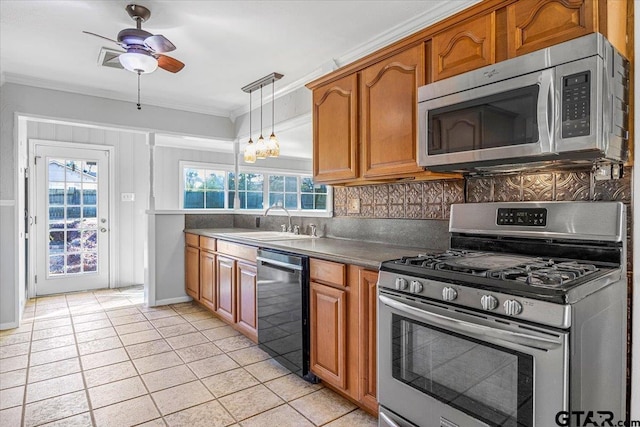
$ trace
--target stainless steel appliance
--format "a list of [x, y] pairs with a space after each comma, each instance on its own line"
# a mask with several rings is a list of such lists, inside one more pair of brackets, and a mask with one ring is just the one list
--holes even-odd
[[526, 202], [453, 205], [450, 219], [451, 249], [443, 253], [415, 255], [381, 263], [378, 287], [378, 385], [380, 409], [379, 426], [465, 427], [490, 426], [546, 427], [560, 424], [580, 411], [603, 411], [614, 420], [625, 419], [627, 296], [626, 279], [626, 213], [624, 204], [613, 202]]
[[309, 261], [307, 257], [268, 249], [259, 249], [257, 259], [257, 300], [258, 338], [259, 346], [285, 367], [308, 381], [317, 383], [318, 379], [309, 370], [310, 335], [309, 326]]
[[601, 34], [594, 33], [586, 36], [430, 84], [419, 88], [419, 127], [418, 164], [433, 170], [482, 170], [492, 167], [525, 163], [556, 160], [605, 159], [618, 162], [626, 159], [628, 139], [628, 63]]

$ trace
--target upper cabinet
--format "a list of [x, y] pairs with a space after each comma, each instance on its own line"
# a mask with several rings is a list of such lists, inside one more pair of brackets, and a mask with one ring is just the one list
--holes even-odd
[[318, 183], [348, 184], [413, 177], [420, 178], [439, 178], [443, 176], [417, 167], [417, 94], [420, 86], [573, 39], [594, 32], [601, 32], [627, 58], [632, 50], [627, 41], [633, 2], [629, 0], [484, 0], [459, 13], [312, 82], [307, 85], [313, 92], [313, 149], [314, 181]]
[[314, 181], [318, 183], [323, 182], [327, 183], [340, 182], [356, 179], [359, 173], [358, 162], [358, 118], [357, 75], [353, 74], [314, 90], [313, 95], [313, 167]]
[[451, 27], [433, 36], [432, 43], [431, 73], [434, 81], [449, 77], [494, 63], [496, 55], [495, 48], [495, 12], [487, 15], [480, 16]]
[[547, 47], [594, 32], [597, 27], [596, 15], [594, 9], [596, 2], [589, 0], [521, 0], [507, 7], [507, 19], [508, 37], [507, 44], [509, 57], [514, 57]]
[[417, 166], [417, 88], [424, 83], [424, 50], [421, 45], [406, 50], [366, 68], [361, 73], [361, 111], [362, 171], [362, 177], [367, 178], [387, 177], [419, 172], [423, 169]]

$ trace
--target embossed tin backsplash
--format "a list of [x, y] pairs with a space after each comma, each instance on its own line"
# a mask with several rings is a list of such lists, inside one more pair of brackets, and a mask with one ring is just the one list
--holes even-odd
[[[551, 172], [506, 174], [478, 177], [468, 177], [464, 179], [398, 183], [334, 188], [334, 215], [340, 217], [426, 219], [448, 219], [451, 204], [502, 201], [621, 201], [630, 206], [631, 200], [631, 169], [627, 169], [623, 178], [614, 180], [595, 181], [591, 169]], [[359, 200], [358, 204], [352, 204], [354, 199]], [[354, 206], [359, 209], [349, 209]]]

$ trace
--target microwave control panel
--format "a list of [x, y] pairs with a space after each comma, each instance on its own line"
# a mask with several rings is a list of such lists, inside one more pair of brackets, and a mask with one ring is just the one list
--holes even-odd
[[497, 211], [497, 225], [528, 226], [546, 226], [547, 220], [547, 209], [543, 208], [499, 208]]
[[590, 102], [591, 98], [590, 89], [590, 71], [586, 71], [580, 73], [562, 77], [562, 138], [571, 138], [590, 134]]

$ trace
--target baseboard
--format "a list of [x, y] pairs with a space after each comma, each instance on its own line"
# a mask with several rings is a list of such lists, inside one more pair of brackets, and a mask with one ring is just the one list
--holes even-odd
[[187, 296], [182, 296], [184, 297], [179, 297], [160, 300], [156, 300], [155, 306], [174, 304], [186, 302], [189, 302], [193, 300], [191, 297]]
[[1, 330], [13, 329], [19, 327], [19, 322], [17, 322], [13, 321], [15, 322], [0, 323], [0, 330]]

